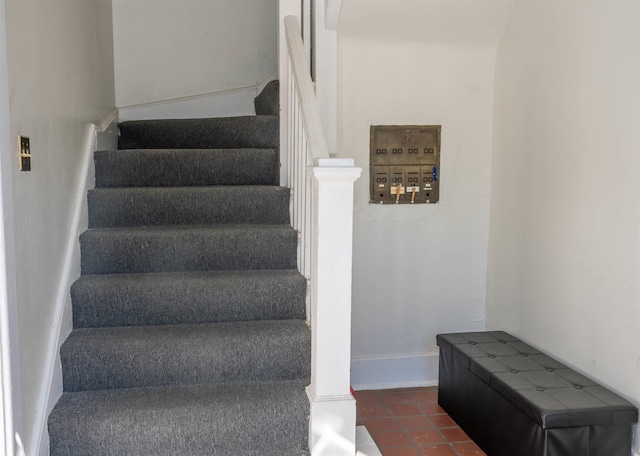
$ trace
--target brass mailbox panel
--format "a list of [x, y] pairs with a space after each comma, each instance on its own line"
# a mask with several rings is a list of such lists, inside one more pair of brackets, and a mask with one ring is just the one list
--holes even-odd
[[392, 204], [436, 203], [439, 199], [440, 163], [440, 140], [441, 126], [371, 126], [370, 133], [370, 178], [371, 186], [370, 199], [371, 203]]

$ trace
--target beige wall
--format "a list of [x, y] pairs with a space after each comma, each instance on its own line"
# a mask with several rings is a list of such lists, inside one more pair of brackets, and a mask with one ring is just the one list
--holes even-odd
[[640, 404], [640, 239], [640, 4], [636, 2], [573, 2], [518, 2], [498, 48], [495, 88], [495, 109], [487, 301], [487, 328], [506, 329]]
[[[338, 39], [338, 148], [340, 155], [353, 158], [366, 171], [356, 183], [354, 223], [352, 382], [359, 388], [437, 382], [437, 359], [435, 337], [438, 332], [484, 330], [486, 265], [489, 219], [489, 196], [495, 50], [510, 10], [509, 2], [487, 2], [480, 6], [471, 2], [373, 1], [344, 0]], [[369, 125], [404, 125], [442, 125], [441, 188], [440, 203], [431, 205], [369, 205]]]
[[[54, 327], [57, 295], [77, 189], [75, 185], [81, 173], [80, 165], [89, 123], [99, 121], [114, 109], [113, 62], [110, 0], [7, 0], [6, 6], [10, 107], [10, 149], [2, 152], [11, 156], [2, 172], [4, 181], [12, 180], [14, 241], [16, 258], [15, 273], [17, 280], [17, 326], [20, 361], [20, 379], [22, 420], [17, 426], [22, 433], [28, 454], [35, 454], [42, 419], [50, 380], [47, 368], [52, 351], [51, 340], [58, 329]], [[18, 134], [29, 135], [31, 142], [32, 172], [19, 172], [16, 145]]]
[[120, 107], [213, 93], [236, 88], [256, 85], [277, 72], [277, 0], [113, 0], [113, 13], [115, 60], [116, 104]]

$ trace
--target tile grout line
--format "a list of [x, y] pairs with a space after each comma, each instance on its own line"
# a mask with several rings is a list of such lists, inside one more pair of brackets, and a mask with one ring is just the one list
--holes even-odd
[[[436, 430], [443, 442], [432, 442], [433, 446], [440, 445], [447, 445], [456, 456], [463, 456], [454, 444], [455, 442], [451, 441], [443, 434], [442, 429], [462, 429], [454, 422], [456, 426], [445, 427], [437, 426], [430, 417], [423, 409], [418, 401], [409, 393], [408, 388], [393, 390], [395, 394], [403, 395], [408, 399], [397, 403], [397, 405], [408, 404], [414, 407], [419, 411], [419, 415], [409, 415], [406, 417], [415, 416], [419, 416], [424, 418], [432, 425], [432, 429]], [[409, 447], [413, 448], [416, 452], [421, 453], [420, 446], [414, 442], [409, 435], [406, 428], [399, 422], [399, 417], [393, 414], [389, 406], [392, 405], [385, 400], [384, 395], [379, 389], [371, 391], [376, 399], [377, 403], [382, 405], [386, 413], [386, 417], [372, 417], [369, 419], [375, 419], [392, 418], [397, 427], [407, 439], [409, 443]], [[358, 418], [365, 426], [365, 419], [358, 410]], [[391, 432], [394, 430], [383, 430], [373, 431], [380, 433]], [[432, 387], [424, 390], [437, 394]], [[397, 448], [395, 446], [382, 446], [381, 450], [385, 448]], [[441, 414], [435, 413], [432, 415], [445, 415], [451, 418], [446, 412]], [[403, 445], [399, 445], [398, 448], [406, 447]], [[456, 443], [466, 443], [466, 440]], [[432, 404], [430, 402], [421, 405]], [[437, 400], [432, 403], [438, 404]], [[470, 438], [469, 442], [474, 442]], [[423, 446], [428, 446], [428, 443]]]
[[[451, 449], [455, 454], [457, 456], [461, 456], [457, 449], [453, 445], [453, 443], [449, 441], [441, 431], [441, 428], [435, 425], [435, 423], [431, 420], [429, 415], [427, 415], [413, 397], [409, 396], [423, 417], [424, 416], [433, 426], [433, 427], [438, 433], [443, 440], [444, 443], [448, 444]], [[421, 451], [416, 444], [415, 444], [409, 439], [412, 444], [418, 453], [421, 453]], [[437, 404], [437, 398], [435, 403]]]

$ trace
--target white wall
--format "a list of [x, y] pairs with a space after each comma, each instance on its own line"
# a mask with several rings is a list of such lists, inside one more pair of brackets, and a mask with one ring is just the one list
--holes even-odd
[[[28, 454], [35, 454], [49, 393], [51, 357], [56, 348], [50, 343], [56, 339], [59, 304], [57, 295], [77, 190], [76, 184], [81, 173], [82, 156], [89, 124], [100, 120], [113, 110], [115, 102], [114, 92], [111, 5], [111, 0], [32, 0], [28, 1], [8, 0], [6, 4], [10, 106], [10, 150], [2, 150], [10, 159], [2, 161], [2, 180], [13, 181], [13, 226], [15, 230], [15, 265], [9, 265], [17, 278], [17, 328], [20, 360], [20, 377], [22, 421], [16, 427], [22, 432]], [[19, 172], [16, 146], [18, 133], [29, 136], [31, 141], [32, 172]]]
[[17, 309], [15, 295], [15, 256], [14, 252], [13, 207], [11, 173], [3, 171], [11, 168], [11, 157], [14, 143], [10, 139], [9, 90], [7, 63], [5, 0], [0, 0], [0, 185], [2, 222], [0, 226], [0, 346], [2, 368], [0, 376], [1, 396], [0, 424], [3, 428], [0, 432], [0, 453], [9, 456], [14, 456], [14, 421], [22, 420], [19, 412], [20, 406], [19, 359], [17, 348]]
[[487, 327], [508, 330], [640, 404], [640, 127], [640, 3], [611, 1], [537, 2], [518, 2], [497, 52], [487, 303]]
[[[485, 324], [485, 290], [489, 213], [489, 192], [495, 50], [510, 10], [510, 2], [434, 2], [389, 0], [377, 1], [344, 0], [339, 28], [338, 99], [338, 148], [340, 156], [351, 157], [366, 171], [356, 183], [355, 196], [353, 287], [352, 382], [357, 389], [418, 384], [435, 384], [437, 380], [436, 333], [452, 331], [484, 330]], [[369, 126], [373, 125], [442, 125], [441, 186], [440, 203], [432, 205], [369, 205]]]
[[250, 86], [255, 86], [277, 72], [277, 0], [113, 0], [113, 11], [115, 62], [116, 103], [119, 108], [185, 97], [210, 94]]

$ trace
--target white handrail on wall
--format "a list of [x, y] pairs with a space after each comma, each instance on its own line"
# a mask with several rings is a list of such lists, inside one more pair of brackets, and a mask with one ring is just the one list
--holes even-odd
[[280, 78], [281, 101], [286, 103], [281, 110], [281, 127], [287, 131], [281, 137], [286, 141], [281, 146], [282, 161], [287, 167], [284, 179], [291, 189], [291, 223], [299, 234], [298, 268], [308, 281], [308, 295], [307, 316], [312, 332], [312, 358], [311, 383], [307, 389], [311, 406], [309, 443], [312, 456], [355, 456], [355, 401], [350, 392], [351, 286], [353, 211], [353, 184], [363, 170], [354, 166], [353, 159], [330, 158], [325, 139], [297, 18], [288, 15], [284, 19], [287, 53], [287, 73]]

